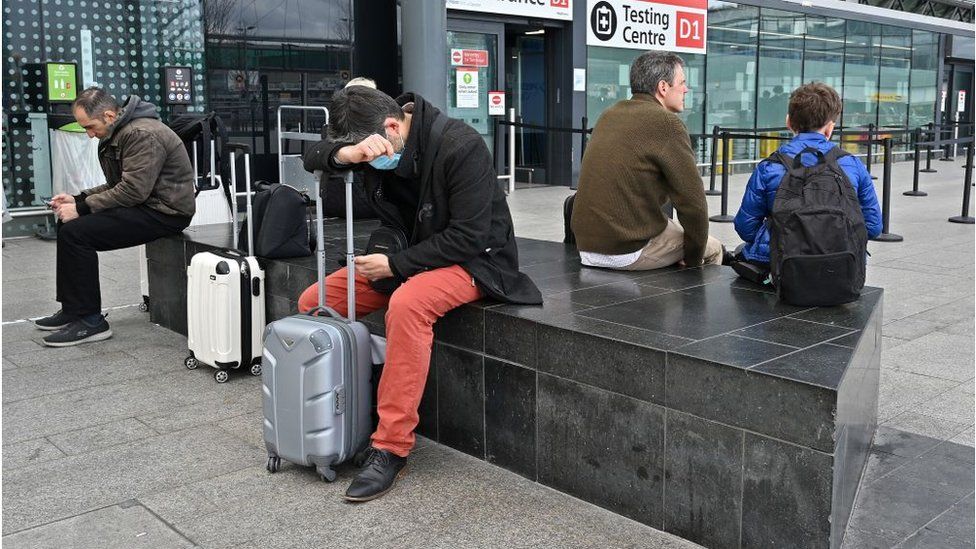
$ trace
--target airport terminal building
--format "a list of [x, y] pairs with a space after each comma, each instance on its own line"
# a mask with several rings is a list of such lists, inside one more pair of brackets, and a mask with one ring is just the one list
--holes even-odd
[[[256, 178], [277, 179], [277, 106], [285, 105], [329, 106], [332, 94], [354, 76], [372, 77], [385, 92], [417, 91], [479, 131], [495, 154], [499, 173], [508, 170], [507, 127], [496, 124], [513, 112], [528, 127], [516, 129], [515, 164], [519, 183], [572, 185], [580, 166], [581, 136], [564, 130], [593, 126], [606, 106], [629, 96], [628, 65], [642, 50], [663, 49], [679, 52], [685, 60], [689, 86], [683, 117], [691, 134], [709, 134], [715, 126], [746, 129], [782, 127], [789, 91], [803, 82], [819, 79], [835, 87], [844, 99], [843, 127], [902, 127], [973, 122], [974, 25], [972, 0], [752, 0], [736, 3], [713, 0], [127, 0], [9, 0], [4, 3], [3, 186], [10, 209], [21, 216], [4, 226], [5, 235], [30, 234], [45, 217], [25, 215], [40, 208], [43, 198], [71, 187], [98, 167], [90, 165], [91, 147], [70, 125], [70, 99], [77, 90], [97, 83], [120, 98], [133, 93], [160, 106], [164, 120], [186, 110], [220, 114], [232, 140], [250, 144], [255, 152]], [[733, 160], [754, 160], [767, 152], [751, 143], [732, 148]], [[285, 126], [318, 126], [322, 121], [308, 116], [284, 119]], [[703, 159], [710, 153], [708, 139], [696, 140]]]

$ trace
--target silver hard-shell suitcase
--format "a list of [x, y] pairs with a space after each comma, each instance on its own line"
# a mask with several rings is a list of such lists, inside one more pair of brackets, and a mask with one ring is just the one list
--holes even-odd
[[[351, 458], [366, 446], [372, 429], [371, 347], [369, 331], [364, 324], [355, 320], [354, 276], [348, 276], [349, 319], [324, 306], [324, 241], [322, 199], [316, 199], [318, 297], [319, 307], [311, 314], [298, 314], [270, 323], [264, 331], [263, 382], [264, 437], [268, 455], [267, 469], [274, 474], [280, 467], [281, 459], [304, 466], [314, 466], [323, 479], [330, 482], [336, 478], [334, 466]], [[346, 203], [347, 265], [354, 266], [352, 227], [352, 173], [346, 175]], [[314, 197], [320, 196], [317, 188]]]

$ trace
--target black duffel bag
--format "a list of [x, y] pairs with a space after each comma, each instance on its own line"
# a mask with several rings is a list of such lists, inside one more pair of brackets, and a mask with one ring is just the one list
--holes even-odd
[[312, 229], [313, 225], [309, 208], [310, 199], [306, 194], [288, 185], [258, 181], [255, 185], [252, 207], [255, 247], [250, 249], [248, 242], [247, 223], [241, 223], [239, 235], [240, 249], [250, 251], [251, 255], [264, 258], [275, 259], [311, 256], [315, 248], [315, 239]]

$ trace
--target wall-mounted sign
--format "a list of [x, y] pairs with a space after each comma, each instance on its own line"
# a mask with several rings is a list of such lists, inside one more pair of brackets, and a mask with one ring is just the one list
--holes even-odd
[[451, 49], [450, 58], [452, 66], [485, 67], [489, 65], [488, 50], [486, 50]]
[[94, 68], [92, 32], [90, 29], [81, 29], [80, 34], [81, 57], [82, 71], [82, 84], [89, 87], [96, 85], [94, 77]]
[[688, 53], [706, 53], [706, 38], [707, 0], [662, 0], [658, 2], [646, 0], [588, 0], [587, 11], [587, 45], [646, 50], [658, 50]]
[[69, 103], [74, 101], [77, 97], [77, 67], [75, 63], [46, 63], [47, 98], [50, 103]]
[[479, 94], [478, 69], [458, 68], [456, 71], [456, 108], [479, 108]]
[[492, 116], [501, 115], [505, 114], [505, 91], [488, 91], [488, 114]]
[[192, 104], [191, 94], [193, 93], [192, 70], [190, 67], [180, 67], [168, 66], [163, 68], [163, 91], [164, 89], [163, 100], [164, 104], [173, 105], [187, 105]]
[[572, 0], [446, 0], [446, 7], [449, 9], [497, 14], [549, 19], [572, 20]]
[[966, 90], [959, 90], [957, 100], [957, 112], [961, 113], [966, 111]]

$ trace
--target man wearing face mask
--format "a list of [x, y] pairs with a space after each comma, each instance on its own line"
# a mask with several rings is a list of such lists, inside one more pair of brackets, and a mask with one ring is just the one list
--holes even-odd
[[[722, 263], [724, 249], [718, 240], [708, 235], [709, 223], [704, 189], [686, 127], [676, 114], [684, 110], [684, 96], [688, 92], [682, 59], [673, 53], [652, 51], [641, 54], [633, 62], [630, 72], [631, 98], [616, 103], [601, 115], [588, 142], [582, 165], [572, 218], [572, 226], [583, 265], [624, 270], [651, 270], [677, 264], [689, 267]], [[681, 225], [663, 215], [662, 207], [670, 200]]]
[[[333, 95], [328, 138], [311, 148], [303, 158], [306, 171], [362, 170], [367, 198], [384, 225], [403, 232], [408, 247], [386, 254], [372, 254], [355, 257], [356, 313], [361, 316], [386, 306], [387, 355], [377, 394], [378, 422], [364, 466], [348, 488], [344, 498], [355, 502], [370, 501], [390, 491], [414, 444], [418, 413], [430, 362], [434, 322], [455, 307], [485, 297], [509, 303], [541, 304], [541, 294], [531, 280], [518, 270], [518, 253], [509, 209], [494, 172], [492, 158], [482, 138], [472, 127], [446, 116], [417, 94], [409, 93], [396, 99], [366, 86], [351, 86]], [[346, 291], [348, 268], [343, 268], [325, 278], [327, 305], [347, 316]], [[305, 290], [299, 300], [299, 311], [307, 312], [317, 305], [317, 284]], [[370, 285], [392, 280], [401, 284], [388, 296]]]

